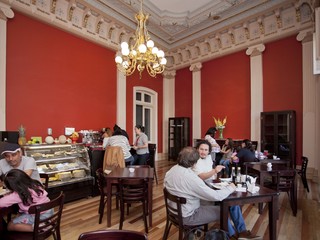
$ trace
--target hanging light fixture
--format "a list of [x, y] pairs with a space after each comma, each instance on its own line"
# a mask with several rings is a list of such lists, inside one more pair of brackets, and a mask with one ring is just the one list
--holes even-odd
[[143, 0], [141, 0], [141, 5], [140, 12], [134, 16], [138, 23], [135, 36], [135, 43], [131, 46], [126, 42], [121, 42], [121, 52], [118, 53], [115, 58], [115, 61], [119, 70], [127, 76], [131, 75], [137, 68], [141, 79], [141, 75], [145, 68], [146, 68], [150, 76], [154, 77], [164, 71], [167, 61], [165, 57], [164, 51], [161, 50], [154, 46], [154, 43], [151, 39], [147, 30], [146, 26], [146, 22], [150, 14], [143, 14], [142, 8]]

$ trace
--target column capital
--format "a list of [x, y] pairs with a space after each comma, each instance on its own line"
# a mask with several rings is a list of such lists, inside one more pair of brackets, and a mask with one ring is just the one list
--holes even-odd
[[172, 70], [168, 71], [170, 70], [165, 70], [163, 73], [163, 77], [167, 79], [174, 79], [176, 75], [176, 70]]
[[306, 29], [299, 32], [296, 38], [297, 40], [302, 42], [303, 43], [308, 42], [313, 40], [313, 31], [310, 27], [310, 29]]
[[191, 71], [195, 72], [200, 71], [202, 67], [202, 63], [201, 62], [197, 62], [197, 63], [192, 64], [189, 69]]
[[259, 45], [255, 45], [247, 48], [249, 49], [246, 50], [246, 54], [252, 56], [256, 56], [261, 54], [265, 49], [265, 45], [263, 44], [257, 44]]
[[14, 12], [12, 10], [10, 6], [2, 2], [0, 2], [0, 19], [8, 20], [6, 19], [9, 18], [13, 18], [14, 16]]

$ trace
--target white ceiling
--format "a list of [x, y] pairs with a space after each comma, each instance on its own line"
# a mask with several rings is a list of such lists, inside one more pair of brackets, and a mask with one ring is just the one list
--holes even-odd
[[[241, 19], [248, 18], [252, 15], [256, 15], [269, 8], [273, 8], [285, 2], [293, 2], [286, 0], [143, 0], [143, 12], [150, 14], [147, 27], [152, 37], [165, 48], [171, 49], [193, 41], [216, 30], [228, 25], [234, 24]], [[136, 26], [134, 15], [140, 10], [141, 4], [141, 0], [83, 0], [87, 3], [94, 6], [108, 15], [113, 17], [115, 21], [119, 21], [121, 25], [127, 26], [131, 32]]]

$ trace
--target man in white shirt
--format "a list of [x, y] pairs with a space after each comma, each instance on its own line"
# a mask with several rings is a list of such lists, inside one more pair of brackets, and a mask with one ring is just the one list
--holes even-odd
[[211, 151], [211, 145], [207, 140], [203, 140], [199, 142], [198, 141], [197, 147], [196, 147], [200, 156], [199, 160], [197, 162], [193, 168], [194, 172], [203, 180], [205, 181], [209, 181], [217, 178], [217, 174], [223, 169], [225, 168], [224, 166], [220, 165], [218, 165], [214, 168], [212, 168], [213, 164], [213, 161], [210, 153]]
[[[209, 141], [203, 140], [198, 142], [196, 148], [198, 152], [200, 157], [199, 159], [193, 168], [193, 171], [203, 180], [207, 182], [212, 182], [212, 180], [217, 178], [217, 174], [226, 167], [219, 165], [212, 169], [212, 161], [211, 154], [212, 147]], [[237, 235], [238, 239], [258, 239], [261, 237], [251, 235], [251, 232], [246, 230], [245, 222], [242, 215], [241, 208], [238, 206], [231, 206], [230, 209], [230, 216], [233, 222], [235, 227], [238, 234]], [[230, 228], [229, 231], [230, 233]]]

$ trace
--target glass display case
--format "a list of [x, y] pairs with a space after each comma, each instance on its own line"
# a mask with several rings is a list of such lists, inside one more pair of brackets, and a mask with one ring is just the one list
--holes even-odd
[[35, 159], [39, 173], [44, 173], [49, 175], [49, 183], [48, 192], [50, 198], [57, 196], [62, 190], [66, 195], [66, 202], [91, 195], [92, 195], [93, 179], [94, 179], [91, 175], [90, 161], [87, 149], [83, 144], [40, 144], [38, 145], [26, 145], [22, 147], [24, 154], [29, 157], [33, 157]]

